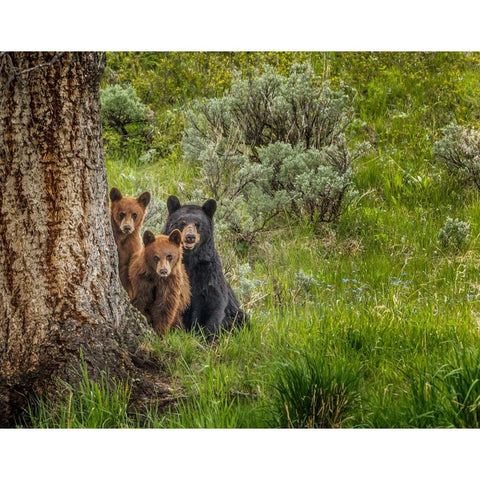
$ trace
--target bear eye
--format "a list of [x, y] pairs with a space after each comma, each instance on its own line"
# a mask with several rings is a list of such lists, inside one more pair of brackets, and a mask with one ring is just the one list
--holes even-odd
[[123, 219], [125, 217], [125, 213], [123, 212], [119, 212], [118, 214], [118, 218], [121, 219]]
[[200, 225], [200, 223], [199, 222], [195, 222], [195, 226], [197, 229]]
[[133, 213], [132, 216], [133, 220], [136, 220], [138, 215], [136, 214], [138, 213]]
[[169, 261], [171, 261], [173, 257], [171, 254], [167, 254], [166, 259]]
[[156, 263], [158, 263], [160, 259], [156, 254], [153, 258]]
[[186, 222], [183, 220], [181, 221], [180, 222], [180, 227], [182, 228], [186, 226]]

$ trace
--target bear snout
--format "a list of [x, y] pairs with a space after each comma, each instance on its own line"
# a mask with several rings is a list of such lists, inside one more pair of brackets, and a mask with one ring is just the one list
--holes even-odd
[[123, 233], [128, 234], [132, 232], [133, 231], [133, 227], [132, 226], [127, 224], [122, 226], [121, 229]]
[[159, 269], [158, 268], [158, 273], [160, 277], [167, 277], [169, 275], [170, 271], [170, 269], [164, 266]]
[[197, 226], [193, 222], [187, 224], [183, 229], [182, 235], [183, 239], [183, 246], [184, 250], [191, 250], [199, 243], [200, 239], [200, 235], [197, 230]]
[[185, 241], [188, 243], [195, 243], [196, 239], [196, 234], [192, 233], [187, 233], [185, 237]]

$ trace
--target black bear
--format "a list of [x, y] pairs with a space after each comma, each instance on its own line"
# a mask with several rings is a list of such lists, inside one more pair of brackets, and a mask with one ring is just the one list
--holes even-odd
[[229, 330], [236, 326], [246, 325], [247, 317], [240, 307], [237, 298], [224, 276], [220, 259], [214, 244], [213, 218], [217, 205], [215, 200], [211, 199], [206, 201], [202, 206], [194, 205], [181, 205], [179, 199], [175, 196], [170, 196], [167, 201], [168, 215], [162, 234], [169, 234], [175, 229], [182, 231], [183, 255], [183, 260], [190, 283], [191, 289], [190, 305], [184, 313], [182, 319], [186, 330], [194, 329], [199, 326], [203, 328], [207, 336], [214, 336], [221, 329]]

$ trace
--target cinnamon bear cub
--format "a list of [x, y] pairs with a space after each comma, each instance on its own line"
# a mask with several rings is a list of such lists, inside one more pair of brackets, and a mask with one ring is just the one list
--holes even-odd
[[117, 247], [119, 262], [119, 272], [121, 283], [131, 298], [132, 297], [131, 284], [128, 275], [128, 268], [133, 255], [142, 248], [141, 237], [140, 231], [151, 196], [149, 192], [143, 192], [138, 198], [130, 197], [123, 197], [119, 189], [114, 187], [110, 191], [111, 206], [110, 204], [111, 221], [113, 232]]
[[130, 265], [129, 272], [133, 294], [131, 303], [147, 317], [158, 334], [163, 335], [174, 326], [182, 326], [181, 317], [188, 306], [190, 301], [190, 284], [182, 260], [182, 236], [180, 230], [174, 230], [168, 235], [155, 235], [147, 229], [143, 236], [144, 248], [134, 256]]

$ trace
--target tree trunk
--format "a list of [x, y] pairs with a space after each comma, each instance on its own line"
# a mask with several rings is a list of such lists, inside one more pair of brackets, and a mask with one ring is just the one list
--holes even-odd
[[144, 320], [130, 305], [119, 283], [117, 255], [109, 218], [106, 174], [102, 146], [99, 91], [100, 77], [104, 67], [104, 55], [99, 53], [0, 53], [0, 426], [10, 426], [32, 393], [46, 394], [56, 386], [52, 380], [56, 376], [70, 381], [74, 377], [72, 366], [77, 367], [81, 351], [91, 372], [108, 371], [110, 375], [123, 380], [136, 374], [132, 358], [146, 327]]

